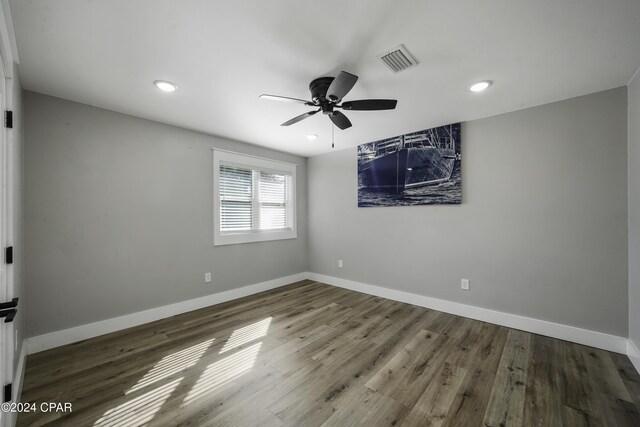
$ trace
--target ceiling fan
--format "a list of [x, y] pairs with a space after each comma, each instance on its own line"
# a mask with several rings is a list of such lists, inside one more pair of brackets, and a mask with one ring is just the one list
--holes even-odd
[[337, 77], [321, 77], [313, 80], [309, 86], [312, 101], [308, 101], [295, 98], [264, 94], [260, 95], [261, 98], [282, 101], [300, 103], [312, 107], [317, 107], [317, 110], [313, 110], [302, 114], [291, 119], [281, 124], [281, 126], [289, 126], [316, 114], [321, 111], [339, 128], [343, 130], [353, 126], [350, 121], [341, 111], [335, 111], [335, 109], [364, 111], [387, 110], [395, 109], [398, 100], [384, 99], [372, 99], [348, 101], [340, 103], [357, 82], [358, 77], [342, 70]]

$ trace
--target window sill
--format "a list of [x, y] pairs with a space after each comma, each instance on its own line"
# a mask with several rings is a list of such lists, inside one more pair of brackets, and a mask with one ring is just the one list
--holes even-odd
[[249, 243], [278, 240], [291, 239], [297, 238], [297, 234], [296, 230], [288, 230], [284, 231], [273, 231], [251, 232], [227, 233], [222, 234], [217, 232], [214, 238], [214, 246], [230, 245], [233, 244]]

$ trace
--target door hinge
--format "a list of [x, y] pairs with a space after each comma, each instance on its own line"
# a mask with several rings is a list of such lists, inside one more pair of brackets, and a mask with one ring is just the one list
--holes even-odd
[[5, 113], [5, 127], [8, 128], [13, 128], [13, 111], [9, 110], [6, 110]]
[[10, 246], [5, 248], [5, 263], [8, 264], [13, 264], [13, 246]]
[[3, 399], [3, 403], [8, 402], [10, 402], [12, 399], [12, 383], [10, 383], [4, 386]]

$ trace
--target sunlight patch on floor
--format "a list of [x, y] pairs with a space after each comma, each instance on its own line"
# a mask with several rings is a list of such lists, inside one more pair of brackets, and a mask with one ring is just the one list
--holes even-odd
[[[253, 368], [263, 342], [249, 343], [266, 336], [273, 317], [269, 317], [235, 330], [228, 339], [219, 354], [236, 351], [204, 367], [203, 357], [214, 341], [210, 339], [165, 356], [157, 363], [132, 387], [124, 392], [126, 396], [154, 386], [158, 382], [165, 380], [185, 370], [202, 370], [200, 375], [182, 403], [183, 407], [232, 381], [250, 371]], [[171, 394], [185, 378], [180, 378], [155, 388], [105, 412], [103, 416], [95, 422], [94, 426], [99, 427], [141, 426], [149, 423], [160, 410]], [[249, 347], [242, 348], [245, 344]]]
[[183, 406], [224, 385], [236, 378], [251, 370], [258, 355], [262, 343], [260, 342], [237, 352], [209, 365], [186, 396]]
[[163, 385], [132, 399], [125, 402], [120, 405], [105, 412], [103, 416], [92, 425], [98, 427], [122, 427], [139, 426], [144, 425], [152, 419], [179, 384], [183, 378], [182, 377]]
[[181, 371], [197, 364], [199, 360], [210, 346], [215, 339], [210, 339], [166, 356], [161, 359], [151, 370], [130, 389], [124, 393], [127, 394], [139, 390], [165, 378], [169, 377]]
[[221, 354], [254, 340], [265, 336], [266, 335], [273, 317], [269, 317], [262, 320], [236, 330], [232, 334], [229, 338], [220, 352]]

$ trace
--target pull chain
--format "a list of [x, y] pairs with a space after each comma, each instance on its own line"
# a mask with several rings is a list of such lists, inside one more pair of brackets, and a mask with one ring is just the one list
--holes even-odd
[[332, 122], [331, 128], [332, 126], [332, 148], [336, 147], [335, 146], [334, 142], [335, 142], [334, 136], [335, 126]]

